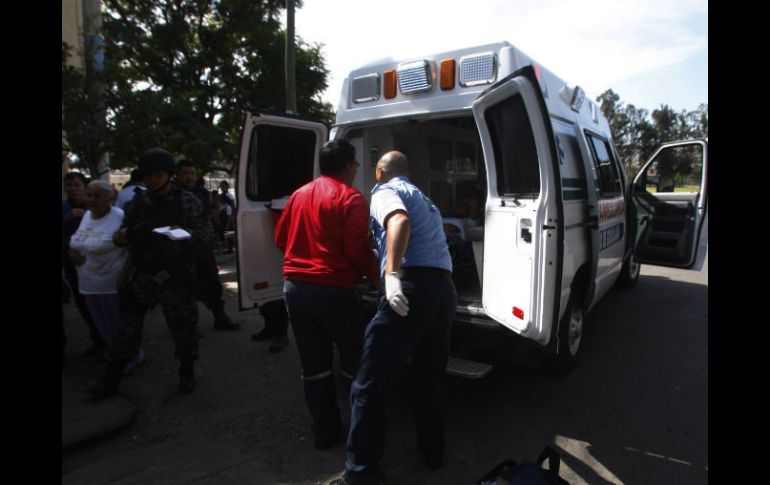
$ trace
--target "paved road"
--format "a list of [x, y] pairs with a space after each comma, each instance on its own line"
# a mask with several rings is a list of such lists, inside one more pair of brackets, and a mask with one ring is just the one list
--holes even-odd
[[[572, 483], [699, 484], [708, 483], [708, 314], [708, 269], [695, 273], [644, 266], [638, 286], [631, 290], [613, 290], [590, 314], [579, 368], [559, 379], [525, 365], [503, 364], [479, 382], [447, 377], [449, 451], [444, 469], [432, 472], [421, 465], [414, 437], [408, 368], [401, 375], [389, 405], [390, 426], [383, 465], [393, 484], [468, 484], [504, 458], [535, 458], [544, 445], [552, 444], [565, 455], [561, 476]], [[211, 314], [201, 307], [201, 354], [198, 389], [188, 397], [175, 394], [176, 370], [171, 342], [158, 308], [148, 318], [144, 349], [149, 361], [123, 382], [120, 394], [141, 410], [131, 426], [102, 441], [64, 452], [62, 460], [62, 484], [320, 484], [336, 476], [344, 464], [344, 446], [321, 452], [314, 450], [299, 376], [300, 372], [294, 344], [284, 354], [268, 354], [266, 344], [249, 342], [249, 335], [263, 325], [257, 312], [236, 313], [235, 294], [228, 295], [228, 307], [245, 328], [238, 332], [213, 332]], [[71, 304], [66, 309], [71, 362], [63, 371], [62, 388], [72, 393], [98, 375], [101, 366], [75, 357], [87, 344], [87, 338]], [[233, 263], [224, 264], [222, 278], [234, 289]]]

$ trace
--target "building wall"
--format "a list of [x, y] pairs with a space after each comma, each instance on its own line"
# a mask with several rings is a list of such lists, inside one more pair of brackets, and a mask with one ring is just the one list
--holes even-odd
[[[81, 69], [85, 66], [82, 58], [83, 46], [83, 21], [82, 0], [62, 0], [62, 41], [67, 43], [71, 48], [68, 64]], [[62, 199], [66, 198], [63, 187], [63, 177], [69, 170], [69, 165], [65, 162], [61, 166], [62, 174]], [[66, 134], [62, 133], [63, 139]]]
[[83, 49], [83, 9], [82, 0], [62, 0], [62, 41], [72, 47], [70, 63], [75, 66], [81, 68], [83, 67], [82, 51]]

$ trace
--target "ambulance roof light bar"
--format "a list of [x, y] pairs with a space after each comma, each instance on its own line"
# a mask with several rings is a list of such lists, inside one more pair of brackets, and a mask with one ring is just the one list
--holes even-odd
[[397, 76], [399, 88], [402, 94], [412, 94], [431, 90], [433, 86], [431, 67], [428, 61], [424, 60], [415, 61], [399, 64], [397, 68]]
[[460, 86], [465, 87], [487, 84], [491, 84], [496, 79], [497, 69], [496, 55], [492, 52], [483, 53], [464, 56], [459, 60], [459, 82]]
[[354, 103], [359, 103], [371, 101], [379, 99], [380, 95], [380, 75], [376, 73], [360, 76], [353, 78], [352, 83], [352, 99]]

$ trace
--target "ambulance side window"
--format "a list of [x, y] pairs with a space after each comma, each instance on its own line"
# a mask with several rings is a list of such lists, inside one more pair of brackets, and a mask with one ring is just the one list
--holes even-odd
[[257, 125], [252, 132], [249, 149], [246, 189], [247, 197], [251, 200], [266, 201], [290, 195], [298, 188], [312, 179], [316, 145], [316, 135], [312, 130], [266, 125]]
[[609, 142], [594, 135], [586, 133], [590, 145], [598, 178], [597, 183], [601, 198], [609, 198], [621, 195], [621, 181], [617, 162], [612, 154]]

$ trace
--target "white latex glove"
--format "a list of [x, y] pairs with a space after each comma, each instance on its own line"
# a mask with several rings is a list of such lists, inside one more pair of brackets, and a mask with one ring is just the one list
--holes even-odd
[[390, 273], [385, 275], [385, 290], [386, 298], [389, 304], [394, 311], [401, 316], [406, 316], [409, 310], [408, 301], [402, 290], [402, 285], [397, 273]]

